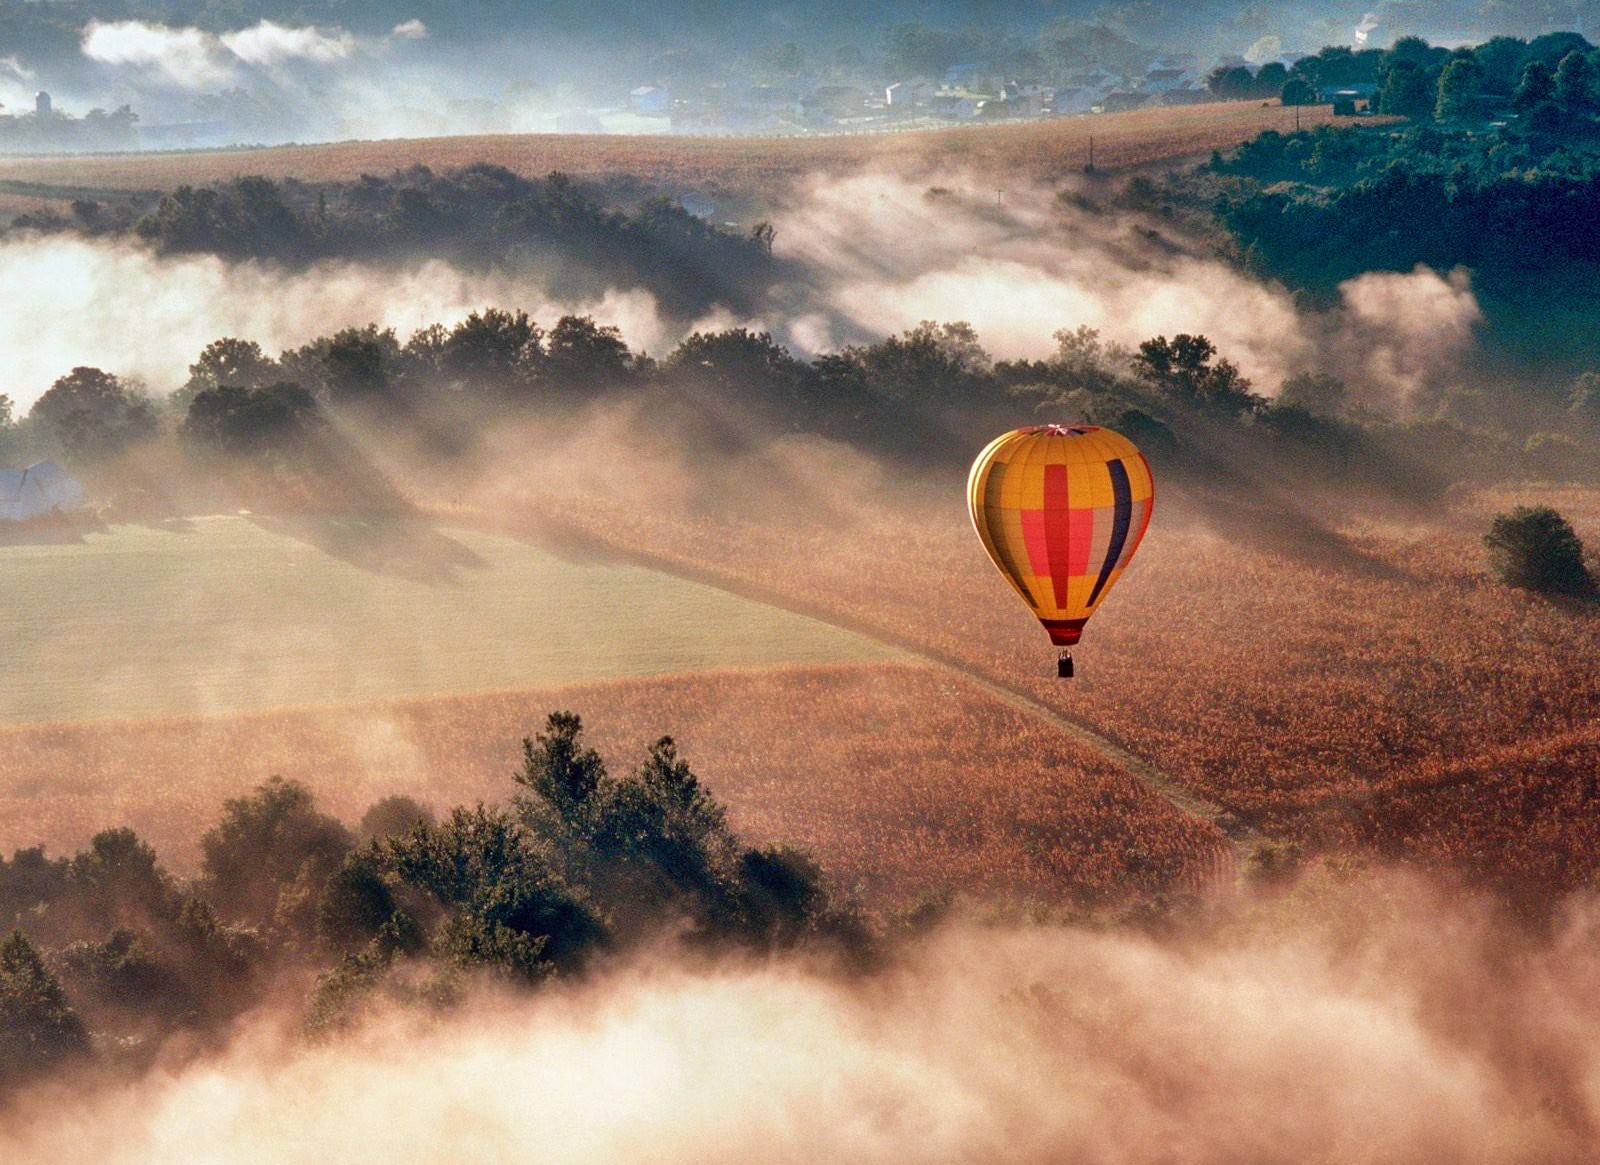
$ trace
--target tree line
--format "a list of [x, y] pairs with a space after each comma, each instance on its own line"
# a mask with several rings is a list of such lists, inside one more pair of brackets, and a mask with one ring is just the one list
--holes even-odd
[[[1331, 127], [1287, 134], [1269, 131], [1227, 155], [1216, 154], [1201, 174], [1169, 182], [1171, 196], [1219, 226], [1242, 261], [1260, 273], [1331, 301], [1341, 283], [1370, 271], [1409, 272], [1421, 264], [1442, 272], [1467, 268], [1489, 325], [1484, 332], [1491, 348], [1536, 372], [1553, 369], [1573, 376], [1600, 361], [1594, 325], [1600, 318], [1600, 295], [1594, 290], [1600, 269], [1600, 86], [1595, 51], [1564, 33], [1524, 45], [1502, 37], [1465, 55], [1416, 46], [1405, 66], [1413, 77], [1437, 77], [1440, 94], [1418, 93], [1408, 125]], [[1496, 124], [1484, 123], [1494, 108], [1450, 87], [1469, 74], [1474, 94], [1494, 90], [1506, 113]], [[1552, 70], [1533, 49], [1543, 41], [1550, 52], [1565, 50]], [[1385, 75], [1385, 86], [1396, 84], [1398, 62]]]
[[523, 312], [489, 308], [450, 326], [427, 326], [405, 339], [375, 326], [343, 329], [272, 357], [251, 340], [220, 338], [198, 354], [183, 385], [162, 401], [104, 370], [80, 366], [57, 380], [20, 422], [0, 397], [0, 456], [13, 461], [54, 455], [74, 469], [114, 481], [124, 466], [162, 450], [179, 455], [191, 481], [226, 492], [209, 500], [272, 508], [337, 505], [375, 511], [404, 504], [350, 434], [399, 443], [425, 461], [446, 461], [475, 449], [499, 423], [565, 414], [604, 401], [645, 405], [654, 434], [703, 454], [793, 432], [820, 435], [899, 462], [925, 467], [962, 466], [991, 434], [1038, 416], [1103, 424], [1128, 434], [1170, 473], [1212, 483], [1226, 471], [1218, 451], [1267, 475], [1305, 485], [1358, 484], [1423, 496], [1455, 480], [1502, 480], [1509, 476], [1592, 478], [1600, 429], [1600, 373], [1578, 377], [1564, 406], [1502, 408], [1468, 387], [1443, 391], [1402, 418], [1385, 411], [1325, 371], [1307, 367], [1264, 394], [1204, 335], [1158, 336], [1131, 349], [1106, 342], [1092, 329], [1059, 332], [1054, 352], [1041, 360], [995, 360], [968, 324], [928, 322], [885, 339], [802, 360], [767, 333], [738, 328], [692, 333], [660, 360], [633, 350], [615, 327], [568, 315], [546, 329]]
[[747, 236], [706, 223], [664, 197], [645, 198], [629, 209], [605, 204], [600, 187], [587, 187], [560, 173], [530, 180], [499, 166], [478, 164], [440, 174], [420, 165], [383, 177], [367, 175], [353, 182], [311, 183], [251, 176], [212, 186], [181, 186], [153, 202], [75, 200], [66, 213], [50, 209], [19, 215], [8, 230], [17, 233], [70, 233], [91, 237], [138, 238], [160, 254], [210, 254], [231, 260], [257, 259], [297, 269], [325, 259], [397, 264], [420, 258], [445, 260], [464, 270], [537, 271], [551, 293], [564, 298], [597, 298], [613, 287], [648, 289], [668, 316], [693, 318], [719, 305], [742, 313], [757, 303], [776, 275], [770, 225], [760, 222]]
[[668, 736], [655, 741], [635, 769], [616, 775], [586, 742], [578, 715], [557, 711], [525, 746], [506, 804], [459, 807], [440, 817], [412, 799], [391, 795], [372, 806], [354, 829], [320, 810], [307, 787], [277, 778], [225, 804], [221, 819], [202, 836], [200, 869], [193, 879], [176, 878], [131, 828], [104, 830], [72, 857], [52, 858], [38, 846], [0, 857], [0, 1096], [45, 1074], [96, 1061], [135, 1068], [150, 1062], [174, 1034], [212, 1038], [248, 1009], [298, 991], [307, 1033], [323, 1036], [353, 1023], [374, 1003], [445, 1007], [481, 977], [524, 988], [573, 977], [670, 937], [690, 956], [804, 950], [860, 967], [874, 959], [881, 936], [835, 891], [816, 862], [798, 849], [744, 842]]
[[1311, 105], [1327, 99], [1329, 90], [1370, 92], [1370, 111], [1384, 115], [1450, 121], [1485, 120], [1488, 115], [1516, 113], [1547, 127], [1575, 124], [1591, 117], [1600, 105], [1600, 51], [1577, 32], [1553, 32], [1531, 39], [1500, 35], [1478, 45], [1449, 49], [1433, 46], [1417, 35], [1401, 37], [1388, 49], [1330, 46], [1288, 64], [1275, 60], [1253, 68], [1246, 65], [1220, 65], [1207, 76], [1208, 91], [1222, 100], [1279, 97], [1284, 105]]

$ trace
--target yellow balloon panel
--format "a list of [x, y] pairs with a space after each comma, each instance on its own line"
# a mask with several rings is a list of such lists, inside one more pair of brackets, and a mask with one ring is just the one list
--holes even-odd
[[1045, 626], [1055, 644], [1069, 645], [1078, 641], [1083, 625], [1120, 577], [1148, 527], [1153, 501], [1153, 479], [1146, 459], [1126, 437], [1100, 427], [1048, 425], [1016, 430], [997, 438], [978, 456], [969, 475], [968, 498], [973, 523], [994, 564]]

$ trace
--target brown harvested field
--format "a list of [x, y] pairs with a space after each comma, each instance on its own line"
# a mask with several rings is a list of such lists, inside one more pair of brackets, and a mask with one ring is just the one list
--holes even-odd
[[[1545, 489], [1464, 497], [1426, 523], [1355, 525], [1300, 544], [1219, 532], [1161, 507], [1134, 567], [1087, 631], [1072, 684], [1053, 679], [1053, 657], [1040, 630], [987, 563], [958, 503], [894, 511], [861, 499], [855, 527], [659, 519], [589, 498], [580, 506], [524, 497], [528, 510], [574, 516], [592, 532], [701, 575], [911, 645], [998, 681], [1094, 728], [1272, 835], [1334, 847], [1352, 838], [1369, 800], [1429, 779], [1441, 764], [1502, 749], [1530, 749], [1600, 722], [1600, 605], [1554, 602], [1497, 585], [1487, 576], [1480, 539], [1492, 513], [1536, 499], [1561, 508], [1591, 546], [1600, 544], [1600, 490]], [[1478, 818], [1430, 817], [1436, 837], [1409, 852], [1494, 874], [1502, 848], [1477, 842]], [[1547, 838], [1578, 878], [1600, 872], [1600, 853], [1575, 818], [1551, 818]]]
[[[871, 163], [908, 171], [962, 168], [1047, 180], [1084, 167], [1092, 135], [1096, 168], [1113, 172], [1195, 156], [1238, 145], [1266, 129], [1292, 129], [1295, 113], [1274, 103], [1229, 102], [979, 127], [819, 137], [720, 138], [676, 136], [562, 135], [500, 135], [378, 141], [187, 153], [0, 158], [0, 184], [31, 184], [26, 193], [47, 193], [43, 188], [70, 188], [74, 197], [88, 190], [167, 190], [182, 184], [209, 184], [248, 174], [316, 181], [352, 180], [365, 173], [387, 173], [420, 163], [439, 170], [487, 161], [533, 177], [559, 170], [584, 179], [629, 175], [647, 177], [665, 185], [712, 185], [772, 193], [811, 173], [849, 171]], [[1330, 107], [1302, 108], [1299, 121], [1308, 127], [1331, 120]]]
[[1463, 760], [1436, 758], [1406, 774], [1394, 788], [1368, 802], [1349, 827], [1349, 839], [1396, 860], [1482, 869], [1510, 891], [1546, 896], [1568, 893], [1592, 882], [1600, 865], [1600, 725], [1584, 730], [1494, 750]]
[[1038, 720], [933, 667], [888, 664], [827, 666], [612, 681], [553, 689], [218, 717], [0, 728], [0, 852], [44, 841], [53, 852], [71, 851], [99, 827], [131, 824], [179, 869], [193, 868], [201, 831], [217, 818], [222, 802], [277, 774], [307, 782], [325, 807], [350, 821], [381, 796], [403, 792], [438, 807], [507, 798], [523, 737], [537, 731], [551, 709], [577, 710], [615, 772], [637, 763], [648, 741], [669, 732], [748, 838], [807, 845], [840, 882], [880, 909], [907, 906], [950, 886], [972, 895], [1108, 905], [1157, 891], [1198, 887], [1230, 872], [1231, 852], [1215, 828], [1182, 815], [1115, 766]]

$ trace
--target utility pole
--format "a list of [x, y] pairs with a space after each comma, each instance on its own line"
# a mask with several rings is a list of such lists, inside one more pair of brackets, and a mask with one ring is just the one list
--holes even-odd
[[1094, 161], [1094, 138], [1091, 133], [1088, 140], [1088, 162], [1084, 168], [1086, 173], [1093, 173], [1095, 168]]

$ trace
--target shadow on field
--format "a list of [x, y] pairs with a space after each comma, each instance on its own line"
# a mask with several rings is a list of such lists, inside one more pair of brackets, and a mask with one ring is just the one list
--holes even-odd
[[462, 571], [486, 570], [488, 563], [481, 555], [417, 518], [398, 516], [354, 516], [302, 515], [287, 517], [253, 515], [250, 520], [262, 529], [307, 544], [334, 558], [372, 573], [433, 585], [456, 584]]
[[636, 561], [636, 557], [605, 541], [574, 523], [553, 515], [531, 514], [519, 516], [514, 522], [500, 521], [485, 523], [484, 528], [540, 549], [572, 565], [585, 566], [614, 566]]
[[1249, 497], [1225, 490], [1190, 488], [1188, 499], [1187, 516], [1210, 528], [1219, 537], [1317, 569], [1342, 571], [1377, 580], [1396, 582], [1410, 577], [1390, 562], [1357, 547], [1346, 537], [1328, 528], [1320, 519], [1283, 500], [1270, 497]]
[[107, 531], [108, 525], [89, 510], [66, 514], [53, 511], [33, 518], [17, 521], [0, 521], [0, 546], [49, 545], [82, 544], [88, 534]]

